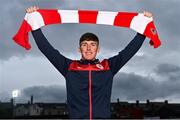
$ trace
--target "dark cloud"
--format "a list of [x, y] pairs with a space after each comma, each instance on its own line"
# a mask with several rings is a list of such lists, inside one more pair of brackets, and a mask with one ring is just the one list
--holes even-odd
[[166, 64], [162, 64], [158, 65], [156, 69], [155, 68], [156, 74], [161, 76], [166, 77], [170, 80], [179, 80], [180, 82], [180, 67], [176, 65], [165, 63]]
[[163, 75], [168, 75], [170, 73], [179, 73], [180, 71], [180, 67], [172, 64], [162, 64], [158, 65], [158, 66], [156, 70], [157, 73]]
[[134, 73], [120, 73], [115, 77], [113, 86], [114, 86], [113, 90], [112, 97], [114, 100], [118, 97], [121, 99], [129, 100], [133, 101], [138, 100], [144, 100], [148, 99], [152, 100], [161, 99], [168, 99], [168, 98], [172, 100], [176, 98], [171, 97], [174, 96], [179, 96], [178, 93], [180, 92], [180, 88], [178, 86], [180, 85], [180, 81], [175, 83], [171, 81], [160, 82], [157, 80], [153, 78], [148, 76], [144, 76], [138, 75]]
[[33, 96], [34, 98], [34, 102], [65, 102], [66, 100], [66, 94], [65, 87], [63, 86], [34, 86], [26, 88], [21, 91], [21, 95], [19, 99], [19, 100], [23, 101], [26, 100], [30, 100], [30, 96], [34, 95]]
[[157, 90], [157, 86], [158, 87], [156, 83], [152, 78], [146, 77], [141, 76], [134, 73], [119, 73], [114, 79], [114, 81], [113, 86], [114, 84], [113, 94], [116, 94], [113, 96], [119, 97], [123, 99], [132, 100], [137, 100], [152, 99], [156, 99], [154, 98], [159, 96], [157, 95], [156, 94], [155, 96], [154, 91]]

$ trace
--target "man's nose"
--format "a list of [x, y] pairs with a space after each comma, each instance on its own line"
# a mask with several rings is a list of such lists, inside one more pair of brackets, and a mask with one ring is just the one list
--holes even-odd
[[91, 50], [91, 46], [89, 44], [87, 47], [87, 50]]

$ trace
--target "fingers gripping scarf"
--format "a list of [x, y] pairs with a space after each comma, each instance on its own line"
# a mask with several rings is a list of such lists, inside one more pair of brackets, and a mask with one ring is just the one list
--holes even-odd
[[18, 44], [27, 49], [27, 50], [31, 48], [31, 46], [29, 42], [28, 35], [29, 32], [40, 28], [47, 25], [53, 24], [74, 23], [84, 23], [97, 24], [110, 25], [114, 26], [130, 28], [137, 32], [146, 36], [151, 39], [150, 40], [150, 44], [154, 46], [154, 48], [157, 48], [161, 43], [160, 41], [152, 18], [145, 17], [142, 13], [138, 13], [120, 12], [100, 11], [84, 10], [59, 10], [53, 9], [49, 10], [45, 9], [40, 9], [35, 12], [31, 13], [26, 13], [25, 17], [17, 33], [13, 38], [14, 41]]

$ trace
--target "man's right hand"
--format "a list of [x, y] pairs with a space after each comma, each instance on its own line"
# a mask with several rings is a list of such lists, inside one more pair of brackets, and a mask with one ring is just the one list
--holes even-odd
[[27, 14], [28, 13], [30, 13], [34, 12], [40, 8], [37, 6], [32, 6], [26, 9]]

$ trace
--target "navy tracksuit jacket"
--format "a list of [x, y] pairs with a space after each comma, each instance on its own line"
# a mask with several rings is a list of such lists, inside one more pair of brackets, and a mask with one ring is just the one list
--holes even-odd
[[40, 50], [56, 68], [66, 79], [67, 99], [69, 113], [69, 117], [72, 118], [110, 118], [111, 116], [110, 108], [111, 94], [113, 78], [114, 76], [131, 57], [138, 51], [142, 44], [145, 38], [145, 36], [138, 33], [131, 42], [127, 45], [125, 49], [120, 52], [116, 55], [108, 59], [105, 59], [101, 62], [97, 59], [93, 61], [83, 60], [72, 60], [65, 57], [57, 50], [52, 47], [47, 40], [40, 29], [39, 29], [32, 32], [34, 38], [37, 45]]

